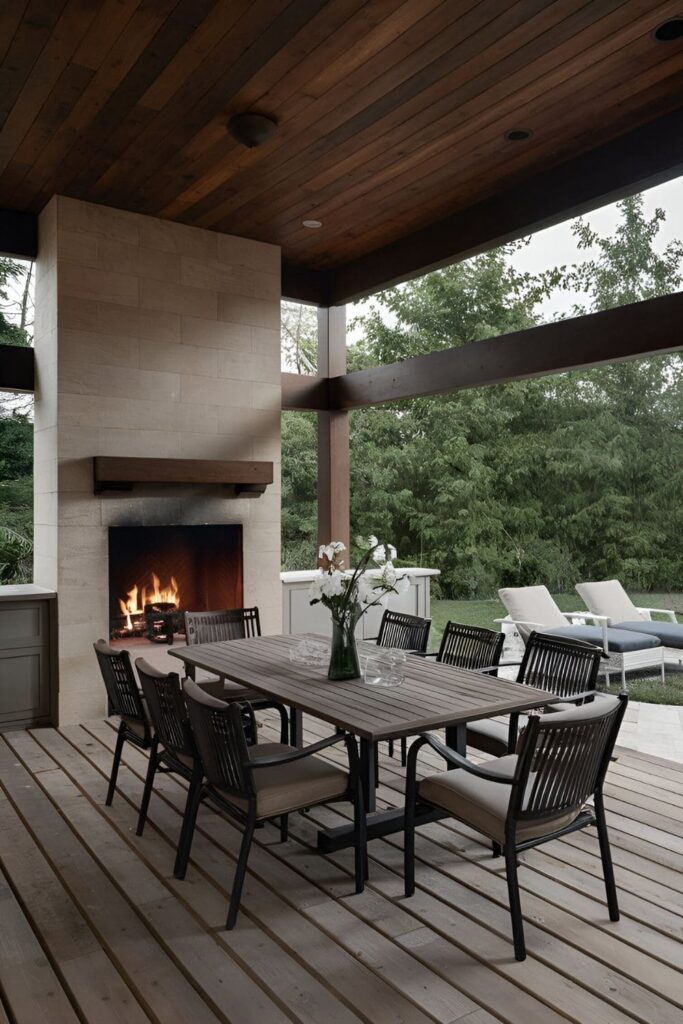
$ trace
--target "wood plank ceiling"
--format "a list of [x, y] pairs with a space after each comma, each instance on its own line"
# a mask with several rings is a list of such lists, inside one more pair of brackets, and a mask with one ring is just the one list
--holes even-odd
[[[481, 201], [575, 155], [586, 152], [682, 105], [683, 43], [657, 43], [652, 29], [681, 11], [680, 0], [340, 0], [2, 0], [0, 16], [0, 207], [36, 212], [56, 193], [276, 243], [289, 264], [316, 269], [336, 268]], [[228, 117], [252, 109], [277, 119], [275, 138], [258, 149], [244, 149], [225, 130]], [[507, 141], [505, 133], [518, 127], [533, 132], [525, 142]], [[322, 221], [322, 229], [310, 231], [301, 224], [308, 217]]]

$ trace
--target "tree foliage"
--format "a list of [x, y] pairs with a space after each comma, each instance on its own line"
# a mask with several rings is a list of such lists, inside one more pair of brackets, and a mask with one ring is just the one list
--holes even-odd
[[[32, 579], [33, 523], [33, 481], [32, 477], [33, 447], [32, 400], [27, 396], [4, 395], [0, 393], [0, 583], [23, 583]], [[32, 342], [32, 264], [0, 257], [0, 346], [7, 344], [29, 346]]]
[[[501, 585], [544, 583], [556, 590], [570, 589], [579, 579], [619, 576], [625, 584], [642, 590], [678, 586], [683, 568], [680, 545], [683, 450], [683, 367], [679, 356], [667, 356], [351, 412], [352, 531], [364, 534], [381, 530], [398, 548], [404, 562], [440, 567], [443, 592], [449, 596], [489, 596]], [[570, 289], [584, 298], [576, 313], [593, 311], [675, 291], [680, 286], [683, 246], [677, 241], [659, 253], [654, 244], [665, 214], [659, 209], [648, 220], [640, 196], [619, 203], [620, 221], [614, 234], [603, 239], [582, 219], [573, 226], [578, 246], [591, 256], [574, 267], [559, 267], [539, 276], [518, 273], [510, 259], [517, 245], [505, 247], [380, 294], [357, 324], [362, 339], [349, 350], [349, 365], [355, 369], [462, 345], [538, 324], [538, 303], [557, 289]], [[315, 537], [315, 421], [298, 416], [297, 427], [286, 425], [283, 437], [283, 539], [288, 567], [312, 565], [314, 548], [304, 546], [307, 536]]]

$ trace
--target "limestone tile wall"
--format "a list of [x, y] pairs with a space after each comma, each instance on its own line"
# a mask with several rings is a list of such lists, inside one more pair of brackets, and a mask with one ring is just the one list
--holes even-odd
[[[60, 721], [77, 721], [103, 712], [103, 696], [90, 644], [107, 630], [107, 528], [111, 525], [243, 523], [245, 602], [260, 606], [265, 631], [281, 630], [280, 559], [280, 250], [276, 247], [56, 196], [41, 214], [36, 300], [36, 346], [38, 373], [36, 412], [36, 535], [35, 582], [59, 591]], [[275, 462], [275, 482], [260, 499], [227, 499], [203, 491], [151, 492], [142, 497], [92, 494], [92, 459], [96, 455], [263, 459]]]

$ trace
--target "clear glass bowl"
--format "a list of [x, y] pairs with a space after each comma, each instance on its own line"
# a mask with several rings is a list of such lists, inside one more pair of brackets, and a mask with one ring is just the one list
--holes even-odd
[[364, 671], [364, 680], [366, 685], [387, 688], [401, 686], [405, 680], [405, 667], [407, 656], [405, 651], [392, 648], [377, 648], [376, 653], [367, 656]]

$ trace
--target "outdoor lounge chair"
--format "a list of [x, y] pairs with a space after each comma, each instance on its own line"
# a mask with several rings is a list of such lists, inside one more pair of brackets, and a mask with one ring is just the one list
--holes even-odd
[[[288, 813], [325, 803], [351, 799], [354, 809], [355, 883], [358, 894], [363, 891], [366, 874], [366, 826], [357, 745], [354, 737], [340, 731], [308, 747], [297, 748], [284, 744], [270, 743], [247, 746], [242, 714], [249, 711], [249, 704], [227, 703], [209, 695], [189, 678], [184, 684], [190, 722], [203, 768], [205, 778], [185, 812], [178, 866], [182, 877], [188, 863], [198, 808], [202, 800], [208, 799], [243, 825], [243, 836], [232, 886], [226, 928], [231, 929], [236, 922], [253, 834], [257, 825], [275, 818], [279, 819], [281, 842], [288, 840]], [[348, 772], [315, 754], [331, 746], [342, 742], [346, 745], [349, 762]]]
[[[652, 636], [658, 639], [664, 647], [663, 660], [667, 664], [683, 665], [683, 623], [678, 623], [674, 610], [635, 606], [619, 581], [615, 579], [597, 582], [587, 582], [576, 585], [576, 590], [590, 611], [605, 618], [608, 625], [620, 630], [626, 630]], [[651, 618], [653, 613], [666, 615], [668, 621], [658, 621]]]
[[[532, 630], [548, 634], [568, 637], [596, 645], [602, 648], [604, 656], [600, 671], [606, 675], [608, 684], [611, 672], [621, 673], [622, 691], [626, 692], [626, 672], [641, 668], [658, 667], [664, 680], [663, 646], [657, 637], [643, 632], [615, 628], [610, 626], [606, 617], [587, 611], [565, 613], [561, 611], [545, 586], [530, 586], [515, 588], [503, 588], [498, 591], [501, 600], [509, 614], [509, 619], [517, 628], [525, 644]], [[584, 624], [586, 619], [594, 621], [595, 625]]]
[[[586, 827], [597, 825], [610, 920], [619, 920], [619, 910], [603, 802], [603, 784], [628, 699], [622, 695], [588, 703], [562, 713], [530, 717], [517, 754], [507, 755], [477, 766], [429, 734], [422, 735], [410, 748], [406, 783], [404, 869], [406, 897], [412, 896], [415, 889], [415, 810], [439, 810], [475, 829], [492, 841], [495, 856], [504, 853], [516, 960], [525, 960], [526, 952], [518, 880], [518, 853]], [[416, 780], [417, 753], [426, 743], [457, 769]]]

